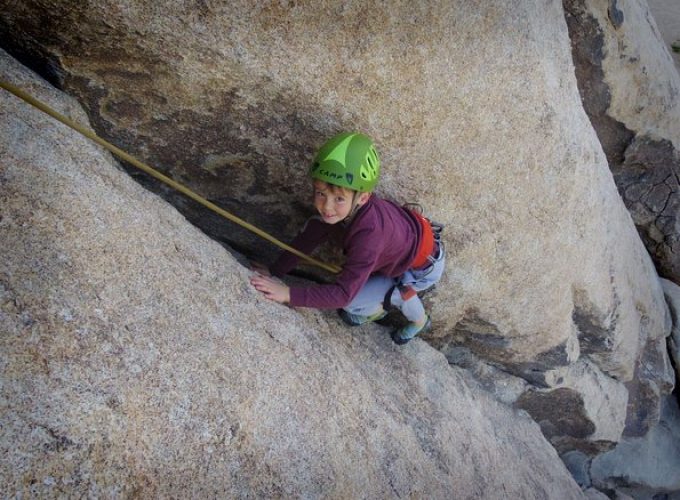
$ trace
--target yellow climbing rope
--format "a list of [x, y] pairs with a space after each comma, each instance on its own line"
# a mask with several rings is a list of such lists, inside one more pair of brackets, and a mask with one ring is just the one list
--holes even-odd
[[250, 231], [264, 239], [318, 267], [333, 273], [339, 273], [341, 268], [335, 265], [322, 262], [303, 253], [277, 239], [249, 223], [219, 207], [191, 190], [185, 186], [175, 181], [108, 142], [98, 136], [93, 132], [64, 116], [17, 87], [4, 81], [0, 80], [0, 87], [47, 114], [100, 145], [122, 159], [187, 196], [216, 213]]

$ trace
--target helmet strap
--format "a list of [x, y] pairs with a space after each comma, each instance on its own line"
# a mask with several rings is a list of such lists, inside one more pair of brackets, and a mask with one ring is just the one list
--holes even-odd
[[358, 191], [354, 191], [352, 198], [352, 207], [348, 215], [342, 222], [346, 224], [350, 222], [354, 217], [359, 209], [363, 204], [359, 205], [359, 201], [358, 199], [362, 193]]

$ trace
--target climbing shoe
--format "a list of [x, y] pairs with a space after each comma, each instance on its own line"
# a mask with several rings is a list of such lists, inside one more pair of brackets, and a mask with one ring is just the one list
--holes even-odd
[[387, 311], [383, 310], [379, 311], [379, 312], [369, 316], [365, 316], [354, 314], [348, 312], [343, 309], [339, 309], [338, 312], [342, 320], [347, 324], [351, 326], [358, 326], [367, 323], [381, 320], [387, 316]]
[[418, 335], [425, 332], [431, 328], [431, 321], [428, 315], [425, 322], [422, 326], [419, 326], [415, 323], [410, 323], [404, 327], [394, 330], [391, 335], [392, 339], [396, 344], [401, 345], [405, 344]]

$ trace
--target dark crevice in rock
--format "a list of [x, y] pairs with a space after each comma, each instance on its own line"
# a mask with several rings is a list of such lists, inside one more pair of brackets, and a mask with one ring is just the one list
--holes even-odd
[[64, 69], [56, 58], [44, 52], [41, 48], [31, 49], [16, 43], [4, 32], [3, 25], [0, 23], [0, 47], [22, 64], [36, 73], [59, 90], [63, 90], [63, 83], [65, 75]]
[[[169, 98], [157, 85], [157, 80], [177, 81], [176, 68], [141, 45], [130, 47], [125, 43], [128, 36], [121, 27], [102, 20], [78, 23], [88, 10], [74, 4], [51, 5], [49, 14], [36, 16], [30, 6], [23, 6], [18, 2], [5, 12], [0, 11], [0, 42], [7, 51], [52, 83], [76, 98], [84, 108], [97, 134], [201, 195], [281, 240], [288, 241], [303, 224], [310, 208], [301, 206], [297, 186], [291, 188], [290, 179], [277, 173], [273, 163], [305, 165], [315, 146], [326, 136], [310, 124], [324, 121], [325, 112], [287, 93], [265, 78], [255, 84], [254, 95], [267, 95], [267, 110], [257, 103], [245, 105], [238, 94], [244, 89], [226, 86], [211, 92], [200, 106], [178, 108], [168, 102]], [[147, 189], [159, 195], [174, 206], [193, 224], [214, 239], [230, 246], [237, 246], [264, 263], [273, 261], [280, 252], [279, 248], [264, 242], [253, 234], [209, 213], [206, 209], [131, 166], [124, 164], [126, 172]], [[253, 146], [252, 140], [263, 137], [279, 147], [274, 152]], [[108, 39], [108, 45], [88, 44], [89, 37]], [[70, 62], [64, 69], [61, 60]], [[262, 192], [267, 194], [267, 200], [262, 200]], [[122, 80], [130, 84], [115, 85]], [[32, 14], [23, 17], [25, 9]]]
[[546, 378], [546, 372], [557, 367], [569, 365], [569, 361], [566, 341], [547, 351], [535, 355], [529, 362], [515, 362], [512, 340], [502, 335], [500, 331], [496, 325], [480, 316], [479, 310], [470, 309], [456, 325], [449, 335], [428, 340], [431, 345], [444, 353], [450, 363], [459, 365], [465, 361], [470, 353], [497, 369], [510, 375], [521, 378], [535, 386], [542, 387], [547, 387]]
[[665, 337], [651, 339], [648, 324], [648, 318], [642, 317], [640, 338], [647, 339], [640, 351], [640, 356], [636, 362], [634, 375], [631, 381], [625, 384], [630, 394], [626, 421], [623, 437], [637, 437], [644, 436], [659, 420], [663, 398], [672, 391], [674, 383], [674, 377], [667, 353], [667, 343]]
[[640, 437], [646, 435], [650, 428], [658, 423], [660, 412], [659, 406], [660, 396], [659, 388], [652, 380], [646, 379], [639, 379], [635, 378], [625, 385], [630, 394], [634, 394], [636, 398], [630, 398], [629, 404], [627, 409], [626, 420], [623, 437]]
[[[65, 71], [56, 55], [50, 52], [48, 48], [52, 42], [46, 34], [47, 30], [37, 30], [43, 34], [39, 37], [35, 37], [29, 34], [30, 29], [25, 29], [12, 19], [8, 9], [2, 8], [0, 12], [0, 47], [22, 64], [32, 70], [58, 89], [63, 90]], [[16, 16], [24, 22], [32, 22], [39, 26], [53, 25], [60, 16], [55, 13], [44, 12], [43, 15], [28, 21], [29, 15], [26, 19]], [[14, 10], [19, 6], [19, 2], [12, 6]], [[16, 35], [17, 30], [21, 35]]]
[[635, 134], [623, 124], [608, 116], [607, 112], [611, 102], [611, 95], [609, 87], [606, 83], [602, 66], [602, 62], [604, 58], [604, 35], [596, 19], [587, 12], [583, 0], [563, 0], [564, 10], [572, 46], [572, 55], [574, 62], [577, 84], [584, 108], [602, 145], [610, 166], [618, 164], [623, 161], [625, 150]]
[[[680, 405], [680, 384], [679, 385], [676, 381], [676, 384], [671, 394], [672, 398], [673, 396], [677, 402], [678, 405]], [[671, 355], [671, 364], [676, 373], [680, 373], [678, 366], [675, 362]]]
[[579, 451], [591, 457], [594, 457], [600, 454], [608, 451], [614, 448], [617, 444], [616, 442], [605, 440], [582, 439], [569, 436], [556, 436], [551, 441], [551, 443], [558, 453], [565, 453], [569, 451]]
[[510, 346], [510, 340], [501, 335], [498, 326], [481, 317], [476, 309], [470, 309], [454, 328], [455, 334], [461, 336], [466, 339], [466, 345], [471, 346], [473, 350], [480, 351], [489, 351], [496, 354], [490, 357], [507, 356], [507, 351]]
[[[516, 407], [527, 411], [540, 426], [547, 439], [551, 440], [556, 437], [566, 436], [579, 439], [585, 439], [594, 433], [596, 427], [587, 415], [582, 396], [575, 391], [567, 388], [560, 388], [549, 391], [528, 390], [515, 403]], [[554, 408], [560, 408], [560, 412], [555, 412]]]
[[608, 8], [608, 16], [610, 21], [614, 27], [618, 29], [619, 27], [623, 25], [624, 20], [624, 16], [623, 12], [619, 9], [617, 4], [617, 0], [610, 0]]
[[[675, 341], [672, 335], [669, 335], [666, 339], [666, 350], [670, 364], [672, 368], [674, 374], [676, 374], [676, 378], [674, 386], [671, 394], [678, 402], [680, 405], [680, 380], [677, 379], [677, 376], [680, 372], [680, 367], [678, 366], [676, 358], [674, 354], [675, 352], [679, 352], [680, 346], [675, 345]], [[675, 316], [673, 319], [673, 325], [677, 325]]]
[[509, 339], [503, 337], [496, 325], [480, 316], [479, 311], [473, 308], [467, 311], [462, 319], [456, 324], [451, 332], [446, 335], [427, 340], [433, 347], [445, 354], [449, 363], [461, 366], [470, 355], [484, 359], [488, 363], [502, 366], [502, 362], [509, 360], [511, 343]]
[[604, 327], [598, 317], [583, 309], [575, 308], [573, 312], [572, 318], [578, 329], [579, 334], [578, 336], [582, 354], [599, 354], [611, 351], [613, 348], [615, 337], [615, 331], [612, 326]]
[[589, 300], [585, 291], [581, 290], [574, 290], [574, 308], [572, 314], [572, 318], [577, 328], [581, 354], [589, 356], [607, 354], [613, 350], [616, 339], [616, 330], [618, 314], [619, 300], [615, 290], [613, 290], [614, 298], [613, 312], [603, 313]]
[[529, 362], [519, 363], [506, 363], [504, 370], [513, 375], [522, 378], [537, 387], [549, 387], [546, 378], [546, 372], [561, 366], [567, 366], [569, 363], [566, 341], [549, 350], [538, 354]]
[[[189, 110], [177, 112], [163, 119], [154, 119], [147, 128], [154, 131], [154, 137], [137, 128], [129, 129], [120, 126], [119, 118], [139, 117], [141, 106], [132, 96], [116, 99], [97, 81], [67, 72], [48, 51], [30, 40], [19, 43], [8, 37], [2, 37], [4, 49], [56, 87], [74, 96], [84, 108], [91, 124], [98, 135], [208, 199], [212, 202], [282, 240], [291, 239], [285, 235], [294, 234], [293, 227], [301, 227], [306, 216], [310, 215], [310, 209], [292, 200], [299, 216], [295, 218], [285, 215], [282, 207], [269, 206], [264, 211], [260, 203], [248, 202], [248, 195], [253, 194], [255, 182], [232, 196], [209, 197], [208, 193], [216, 191], [215, 184], [231, 185], [220, 180], [227, 178], [236, 170], [243, 171], [243, 161], [238, 158], [248, 158], [248, 170], [256, 180], [269, 178], [266, 157], [253, 157], [251, 144], [239, 136], [238, 128], [228, 111], [233, 105], [233, 95], [228, 93], [220, 97], [215, 96], [214, 114], [208, 119]], [[160, 196], [176, 208], [194, 225], [227, 248], [264, 262], [272, 262], [280, 251], [276, 246], [265, 244], [252, 233], [230, 222], [128, 163], [114, 157], [125, 172], [146, 189]], [[192, 161], [207, 163], [205, 149], [216, 158], [229, 157], [239, 165], [234, 165], [224, 159], [220, 165], [212, 164], [199, 168]], [[129, 79], [151, 79], [151, 74], [138, 75], [120, 70], [118, 76]], [[304, 276], [319, 280], [322, 275], [302, 272]], [[163, 137], [166, 144], [159, 148], [157, 143], [158, 137]], [[271, 188], [272, 192], [280, 191], [280, 180]], [[219, 146], [218, 150], [204, 147], [206, 143]], [[0, 22], [0, 33], [7, 30], [7, 26]], [[165, 105], [160, 95], [157, 100], [160, 107]]]

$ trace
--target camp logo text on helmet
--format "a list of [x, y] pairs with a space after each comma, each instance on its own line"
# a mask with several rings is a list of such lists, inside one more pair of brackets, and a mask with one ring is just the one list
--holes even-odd
[[371, 192], [377, 184], [380, 173], [380, 161], [372, 140], [364, 134], [353, 132], [344, 132], [333, 137], [322, 146], [315, 157], [310, 173], [313, 178], [335, 185], [361, 192]]

